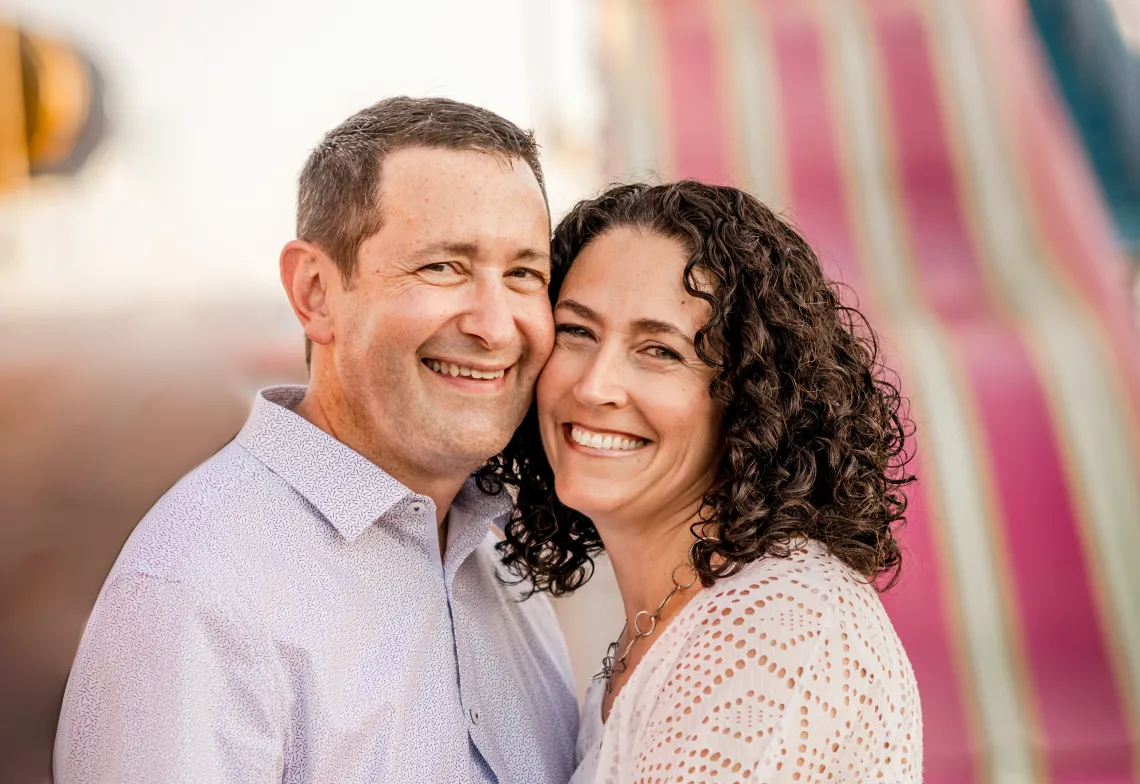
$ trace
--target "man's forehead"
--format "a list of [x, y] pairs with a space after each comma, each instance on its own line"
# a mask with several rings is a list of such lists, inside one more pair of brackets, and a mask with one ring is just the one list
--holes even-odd
[[435, 228], [446, 230], [448, 226], [458, 230], [475, 222], [485, 224], [495, 223], [516, 232], [520, 231], [549, 233], [549, 218], [542, 192], [528, 167], [522, 166], [523, 171], [502, 169], [495, 166], [468, 166], [460, 160], [454, 167], [434, 166], [422, 169], [411, 167], [384, 172], [381, 181], [378, 201], [382, 222], [405, 222], [420, 230]]
[[443, 189], [450, 195], [459, 196], [492, 188], [506, 188], [542, 198], [542, 189], [534, 172], [526, 161], [518, 157], [492, 152], [419, 147], [407, 147], [388, 153], [382, 162], [379, 181], [380, 194], [382, 199], [386, 192], [407, 196], [426, 195], [423, 189]]
[[456, 257], [475, 258], [493, 251], [497, 254], [505, 252], [515, 260], [522, 260], [550, 264], [549, 245], [536, 244], [525, 242], [512, 242], [512, 237], [502, 237], [496, 243], [495, 238], [486, 238], [484, 242], [465, 240], [445, 240], [426, 243], [410, 250], [406, 257], [412, 260], [427, 259], [443, 256]]

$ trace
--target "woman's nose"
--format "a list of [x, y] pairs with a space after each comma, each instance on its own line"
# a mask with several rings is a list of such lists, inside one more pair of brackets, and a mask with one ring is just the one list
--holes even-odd
[[627, 393], [621, 377], [620, 358], [612, 351], [607, 351], [604, 347], [593, 356], [585, 369], [585, 373], [574, 388], [574, 395], [581, 404], [592, 406], [610, 406], [621, 407], [627, 403]]

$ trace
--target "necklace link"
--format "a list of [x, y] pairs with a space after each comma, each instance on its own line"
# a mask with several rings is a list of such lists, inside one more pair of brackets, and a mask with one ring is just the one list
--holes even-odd
[[[596, 680], [605, 678], [607, 692], [612, 689], [612, 676], [624, 672], [627, 668], [626, 662], [628, 655], [638, 640], [653, 634], [660, 614], [668, 603], [678, 591], [686, 590], [694, 586], [698, 578], [695, 572], [691, 580], [682, 586], [676, 579], [677, 570], [682, 566], [677, 566], [672, 575], [673, 587], [652, 613], [646, 610], [639, 611], [633, 618], [633, 635], [620, 656], [616, 655], [622, 638], [629, 629], [628, 621], [623, 626], [618, 638], [608, 646], [607, 653], [602, 662], [602, 670], [592, 678]], [[642, 630], [642, 616], [648, 619], [648, 630]]]
[[[634, 619], [633, 627], [636, 637], [650, 636], [655, 629], [657, 618], [657, 614], [661, 611], [658, 607], [658, 611], [652, 614], [645, 610], [639, 611]], [[649, 628], [643, 631], [640, 626], [640, 620], [643, 616], [649, 619]]]

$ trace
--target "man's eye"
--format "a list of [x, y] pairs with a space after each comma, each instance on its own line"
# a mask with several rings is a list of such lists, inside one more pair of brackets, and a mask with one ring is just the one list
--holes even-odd
[[537, 270], [526, 268], [516, 268], [508, 272], [508, 276], [518, 278], [529, 278], [546, 283], [546, 276]]
[[444, 273], [453, 271], [452, 265], [448, 263], [442, 262], [441, 263], [437, 263], [426, 265], [420, 269], [421, 272]]

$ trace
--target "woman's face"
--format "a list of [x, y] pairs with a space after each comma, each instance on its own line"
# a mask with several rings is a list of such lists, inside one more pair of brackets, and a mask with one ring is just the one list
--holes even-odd
[[598, 237], [579, 254], [567, 274], [554, 309], [557, 343], [538, 381], [536, 396], [545, 451], [555, 474], [557, 495], [564, 504], [594, 519], [617, 518], [666, 523], [693, 513], [713, 480], [721, 450], [722, 415], [708, 392], [713, 370], [697, 357], [692, 340], [709, 315], [709, 305], [685, 292], [682, 280], [688, 254], [679, 242], [632, 228], [615, 228]]

